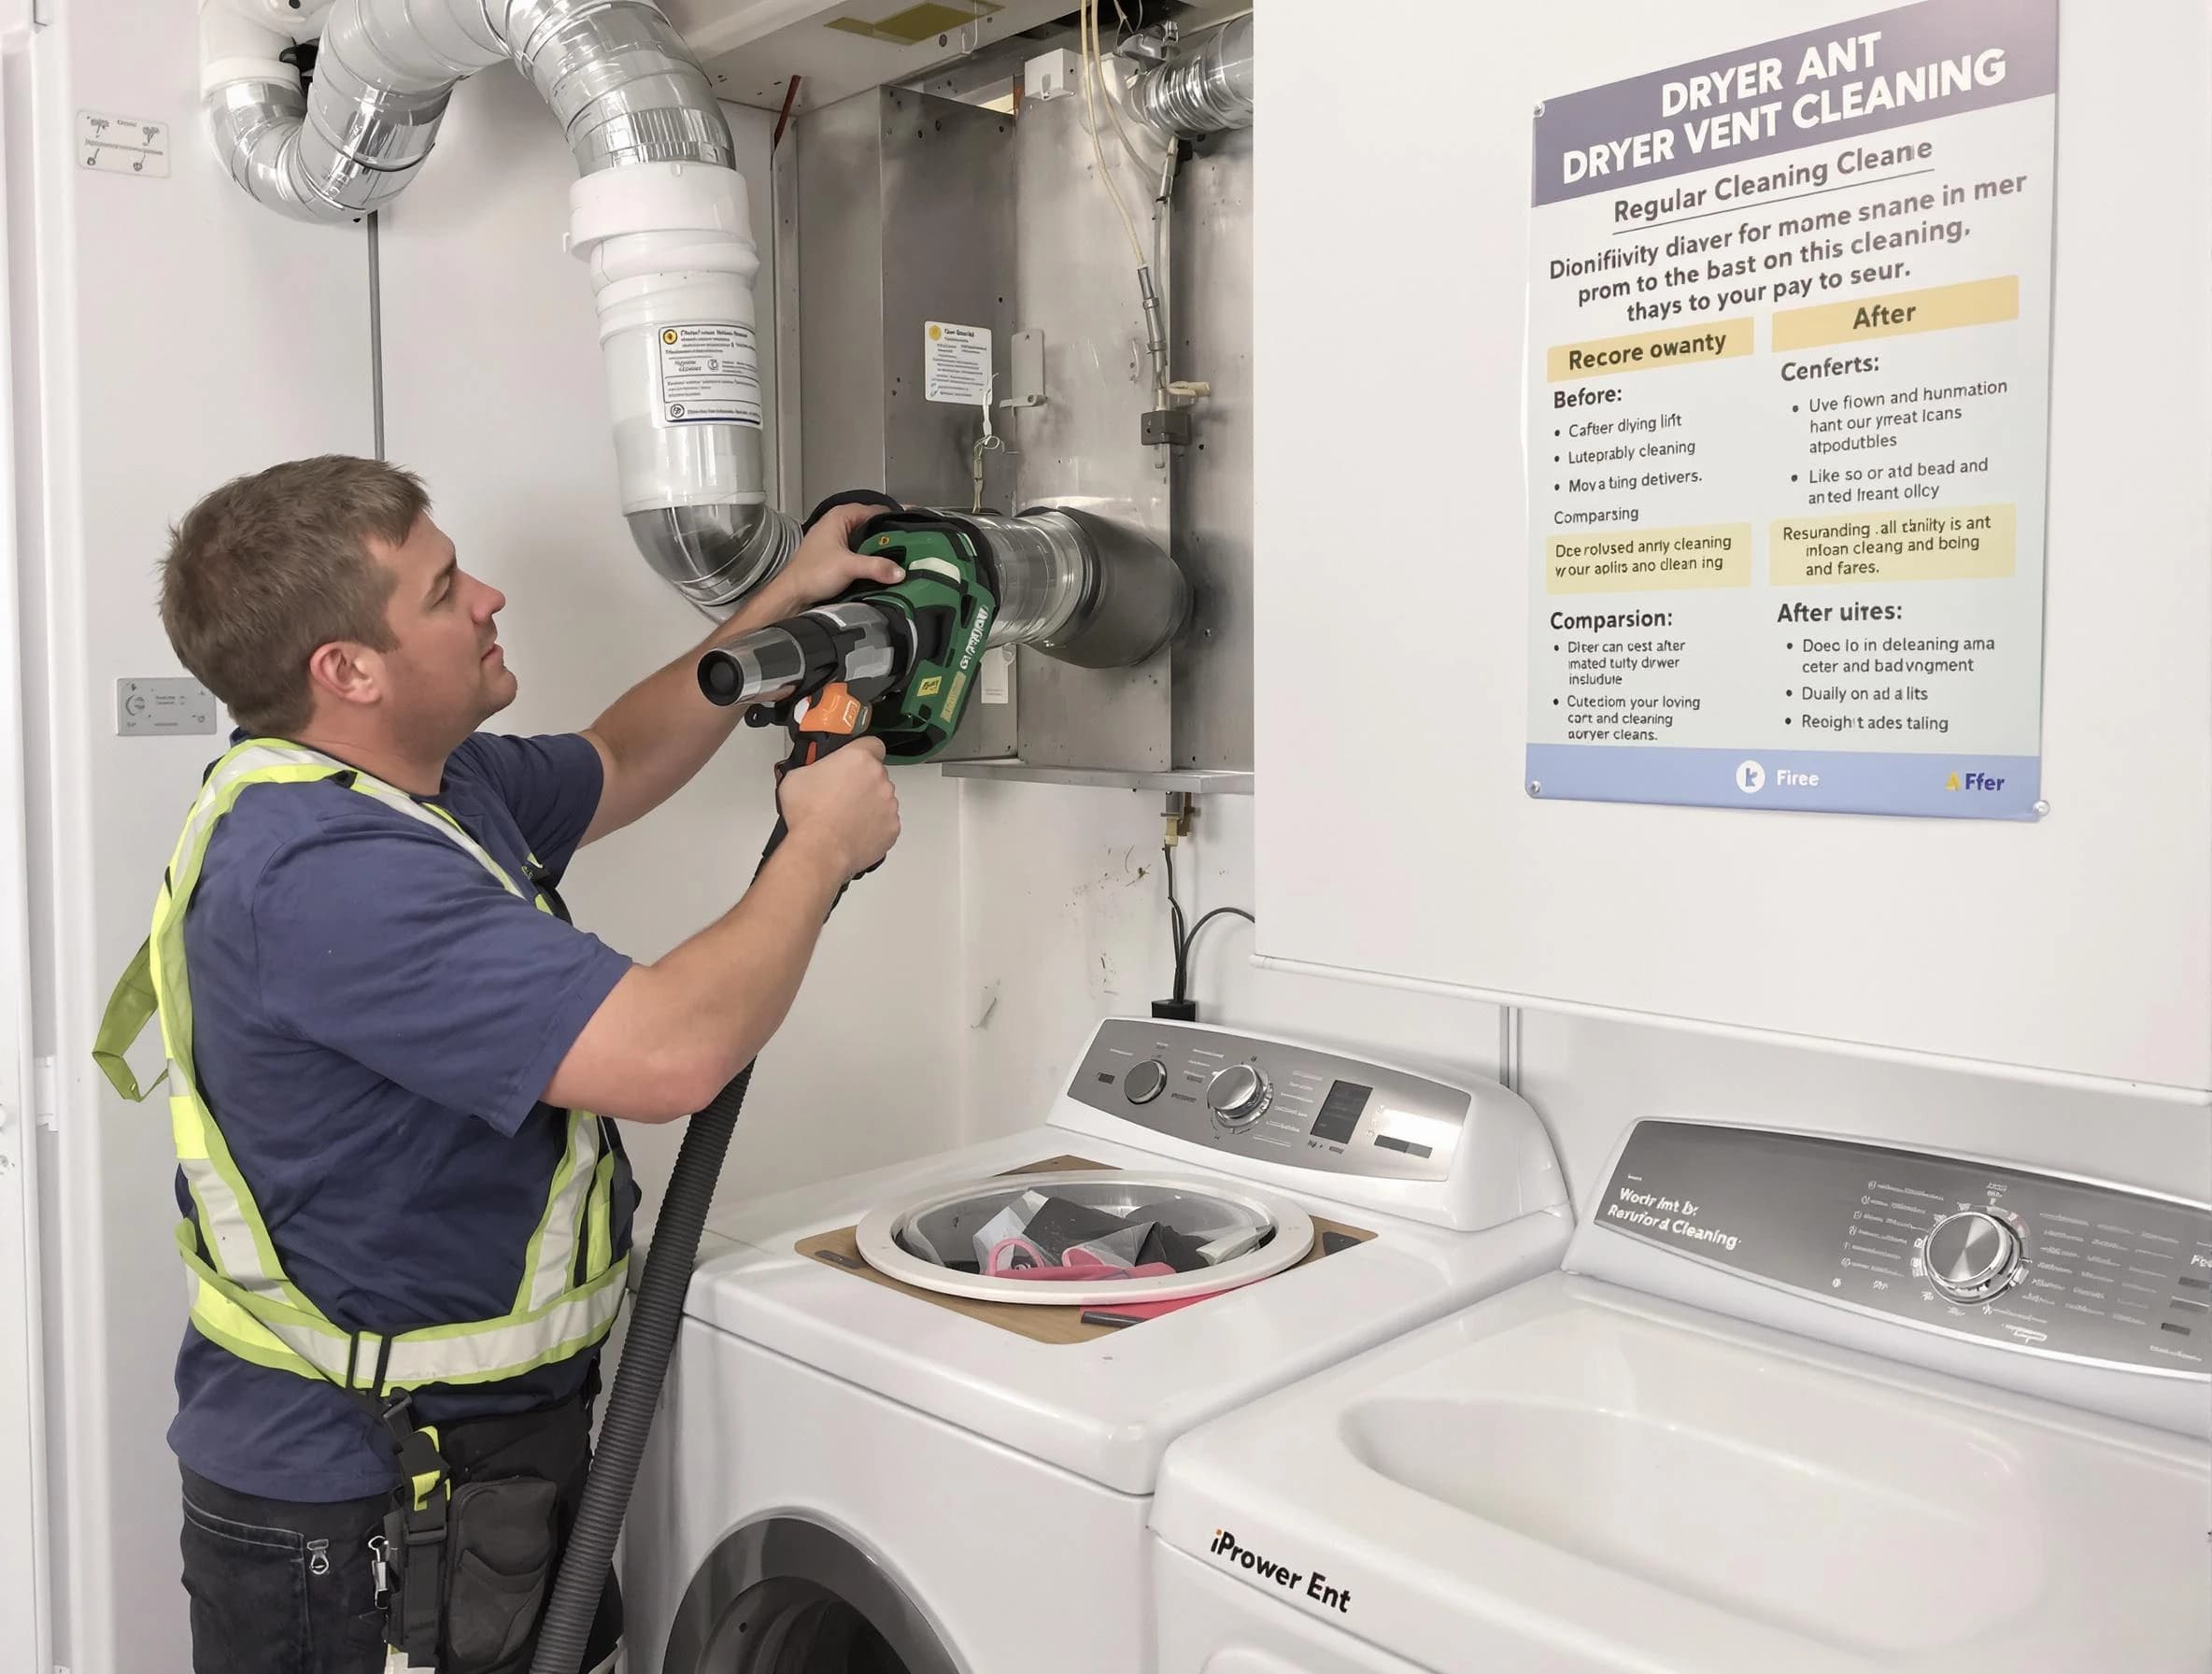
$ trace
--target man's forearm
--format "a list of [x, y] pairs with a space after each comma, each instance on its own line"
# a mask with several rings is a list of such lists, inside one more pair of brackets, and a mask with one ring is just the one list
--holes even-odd
[[729, 738], [742, 717], [743, 709], [713, 704], [700, 690], [696, 671], [700, 656], [708, 648], [798, 611], [773, 583], [692, 649], [628, 690], [596, 720], [587, 733], [602, 753], [604, 790], [586, 841], [625, 826], [659, 805], [691, 780]]
[[699, 1110], [754, 1057], [785, 1020], [838, 890], [848, 881], [839, 861], [818, 845], [794, 839], [777, 851], [739, 902], [722, 917], [652, 964], [634, 968], [621, 979], [572, 1046], [545, 1095], [551, 1103], [633, 1120], [661, 1121]]

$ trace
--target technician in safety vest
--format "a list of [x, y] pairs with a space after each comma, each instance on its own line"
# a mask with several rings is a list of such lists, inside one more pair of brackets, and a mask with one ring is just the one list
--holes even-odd
[[[121, 1051], [158, 1008], [192, 1309], [176, 1375], [180, 1408], [168, 1438], [182, 1465], [184, 1580], [201, 1674], [372, 1674], [391, 1663], [477, 1674], [526, 1667], [537, 1611], [583, 1480], [599, 1349], [618, 1308], [635, 1196], [612, 1121], [666, 1122], [702, 1107], [781, 1025], [839, 887], [884, 857], [900, 826], [880, 748], [864, 743], [787, 777], [780, 793], [789, 838], [730, 911], [655, 963], [636, 963], [566, 921], [550, 888], [579, 846], [638, 820], [688, 782], [730, 735], [738, 716], [699, 694], [691, 652], [634, 686], [585, 731], [524, 739], [477, 731], [518, 695], [494, 624], [504, 596], [461, 568], [415, 475], [379, 461], [328, 456], [279, 465], [210, 493], [176, 528], [163, 575], [162, 618], [181, 661], [226, 704], [242, 729], [205, 779], [165, 872], [147, 949], [116, 993], [98, 1055], [121, 1089], [138, 1094]], [[899, 570], [846, 546], [867, 506], [827, 511], [787, 569], [714, 636], [721, 639]], [[590, 1661], [610, 1650], [619, 1608], [610, 1595]], [[717, 861], [740, 875], [750, 845], [737, 833]]]

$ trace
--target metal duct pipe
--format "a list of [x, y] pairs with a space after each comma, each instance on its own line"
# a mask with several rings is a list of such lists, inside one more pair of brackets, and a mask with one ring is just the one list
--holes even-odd
[[[510, 58], [555, 112], [577, 164], [568, 248], [591, 268], [625, 516], [649, 563], [703, 611], [721, 616], [781, 568], [799, 541], [798, 524], [768, 504], [751, 284], [760, 263], [732, 142], [703, 72], [653, 0], [345, 0], [291, 10], [291, 0], [201, 0], [201, 87], [209, 135], [233, 178], [255, 199], [301, 220], [349, 220], [391, 202], [428, 159], [454, 84], [474, 72]], [[319, 31], [320, 41], [310, 94], [282, 53]]]
[[1255, 116], [1254, 17], [1249, 13], [1220, 27], [1193, 49], [1134, 78], [1128, 96], [1133, 111], [1157, 127], [1181, 134], [1197, 135], [1251, 126]]
[[[979, 533], [989, 558], [1000, 606], [987, 644], [1032, 646], [1059, 660], [1093, 668], [1135, 666], [1163, 650], [1185, 624], [1193, 594], [1181, 570], [1157, 546], [1101, 518], [1072, 508], [1037, 508], [1014, 516], [950, 510], [933, 515]], [[766, 626], [728, 641], [704, 655], [701, 667], [702, 687], [718, 704], [745, 704], [799, 685], [830, 655], [843, 656], [843, 678], [889, 674], [912, 653], [911, 638], [895, 643], [884, 612], [862, 599], [818, 606], [791, 621]], [[806, 623], [831, 624], [841, 652]]]
[[990, 547], [1000, 587], [1000, 613], [988, 643], [1031, 645], [1058, 660], [1085, 667], [1130, 667], [1155, 656], [1181, 631], [1191, 608], [1192, 593], [1185, 576], [1163, 550], [1114, 523], [1077, 508], [1035, 508], [1014, 517], [958, 512], [949, 514], [981, 530]]

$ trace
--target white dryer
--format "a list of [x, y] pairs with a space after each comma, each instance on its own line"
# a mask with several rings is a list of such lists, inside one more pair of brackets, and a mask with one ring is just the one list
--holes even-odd
[[1825, 1674], [2001, 1668], [2011, 1674], [2202, 1674], [2212, 1666], [2212, 1212], [2205, 1205], [2086, 1180], [1800, 1133], [1649, 1120], [1632, 1129], [1559, 1272], [1519, 1287], [1189, 1435], [1170, 1450], [1155, 1501], [1161, 1674]]
[[[1461, 1084], [1287, 1042], [1156, 1020], [1114, 1019], [1088, 1038], [1042, 1123], [1013, 1136], [734, 1208], [715, 1217], [628, 1526], [623, 1565], [631, 1674], [1139, 1674], [1153, 1653], [1147, 1512], [1162, 1452], [1184, 1430], [1556, 1265], [1572, 1225], [1553, 1148], [1529, 1106], [1497, 1084]], [[1188, 1282], [1114, 1281], [1072, 1305], [1027, 1305], [1005, 1295], [1042, 1284], [923, 1268], [910, 1259], [917, 1230], [943, 1239], [948, 1206], [967, 1198], [985, 1218], [1014, 1186], [1067, 1171], [1133, 1201], [1183, 1193], [1269, 1217], [1276, 1235], [1216, 1271], [1234, 1289], [1117, 1327], [1146, 1284], [1171, 1297]]]

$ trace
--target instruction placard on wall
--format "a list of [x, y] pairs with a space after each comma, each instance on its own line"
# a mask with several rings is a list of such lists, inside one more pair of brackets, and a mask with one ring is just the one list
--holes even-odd
[[975, 405], [989, 399], [992, 384], [992, 332], [988, 329], [939, 321], [927, 321], [924, 333], [925, 395], [927, 401]]
[[1528, 443], [1532, 547], [1528, 792], [1554, 798], [1978, 817], [2033, 818], [2039, 810], [2042, 620], [2057, 0], [1928, 0], [1548, 101], [1535, 116]]
[[734, 423], [761, 427], [763, 415], [755, 332], [749, 324], [722, 321], [670, 325], [659, 331], [658, 359], [661, 404], [658, 418], [662, 424]]

